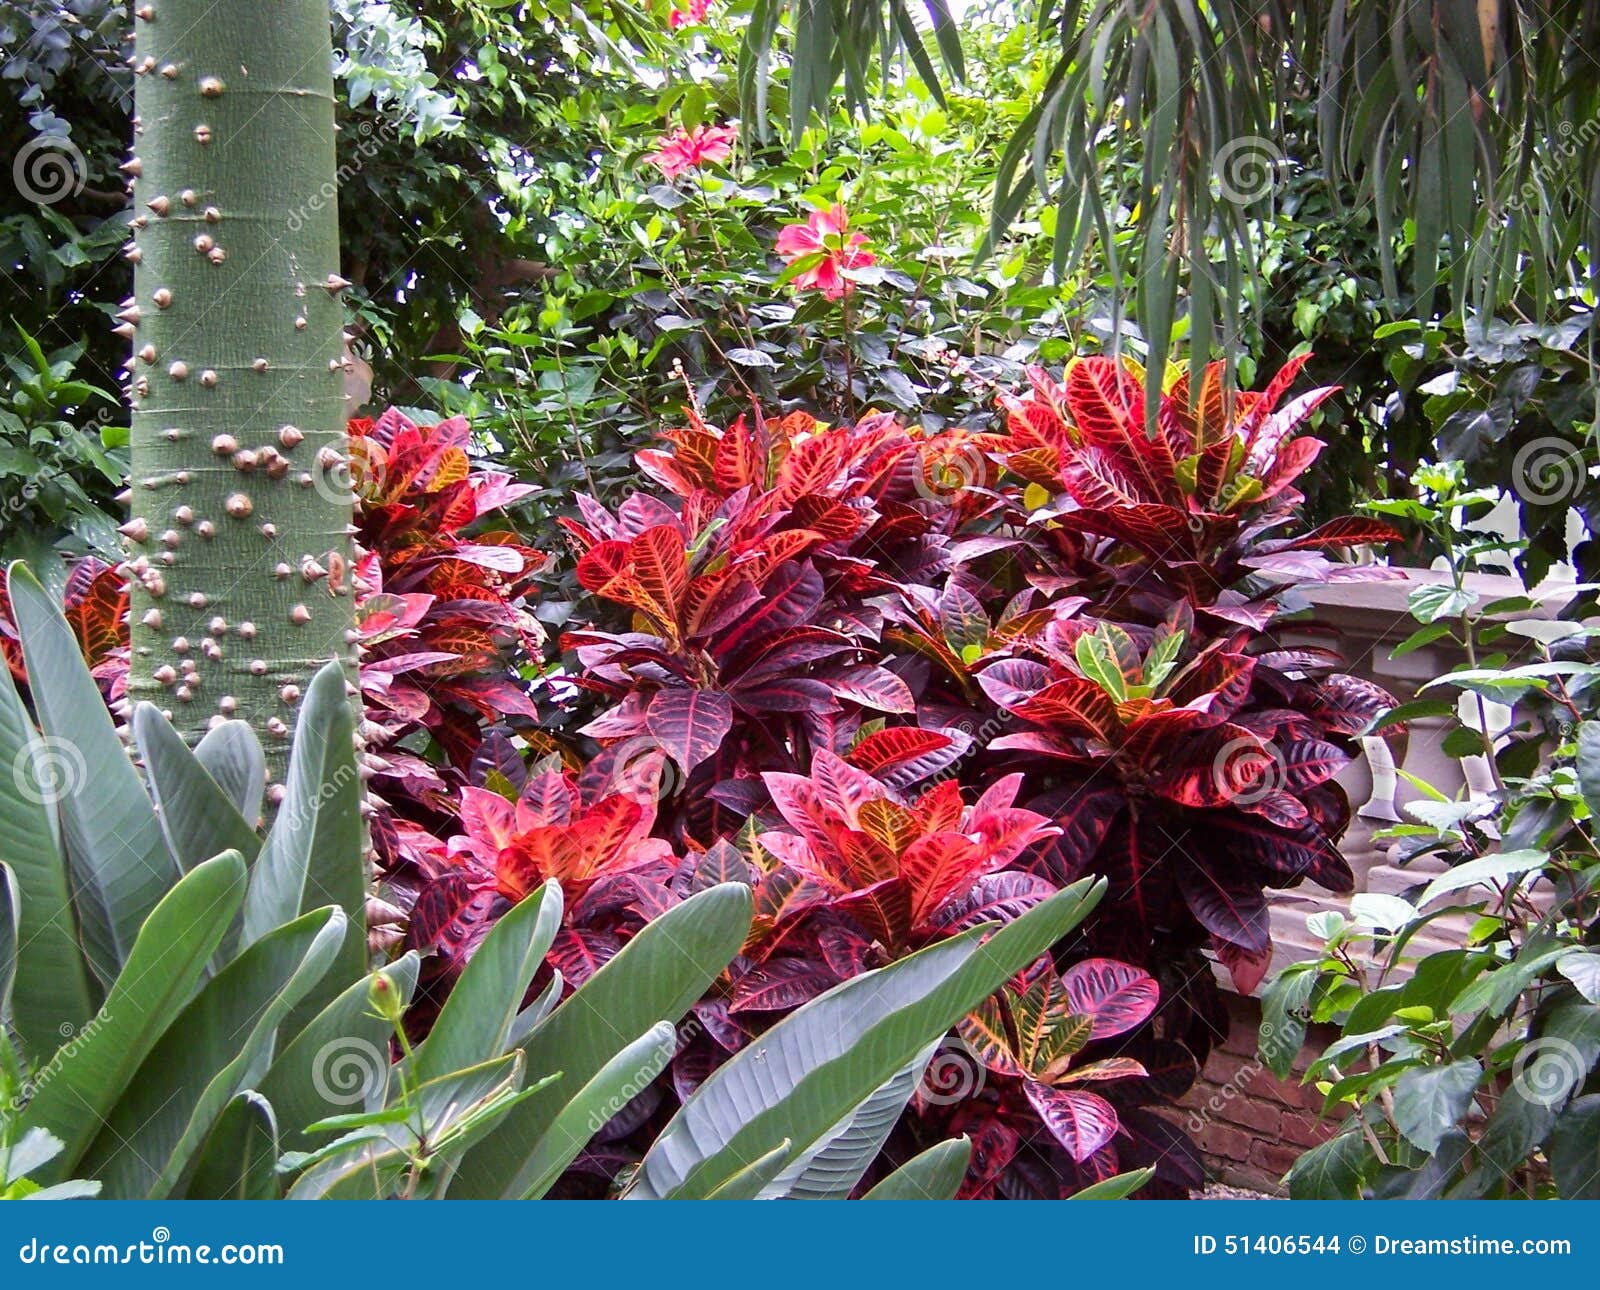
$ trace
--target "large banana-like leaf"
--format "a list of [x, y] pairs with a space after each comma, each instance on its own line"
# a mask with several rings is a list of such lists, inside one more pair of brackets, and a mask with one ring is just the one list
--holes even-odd
[[155, 905], [131, 948], [128, 959], [99, 1012], [38, 1074], [36, 1092], [21, 1118], [24, 1128], [45, 1128], [63, 1142], [63, 1151], [49, 1164], [47, 1182], [68, 1177], [127, 1089], [136, 1071], [186, 1005], [244, 896], [245, 866], [238, 854], [228, 853], [197, 866]]
[[194, 747], [194, 755], [233, 804], [239, 815], [253, 827], [259, 821], [266, 782], [266, 765], [264, 752], [253, 730], [242, 720], [227, 720], [209, 730]]
[[276, 1167], [279, 1152], [277, 1125], [272, 1106], [258, 1092], [245, 1089], [227, 1104], [197, 1155], [183, 1190], [186, 1199], [237, 1200], [269, 1200], [278, 1198]]
[[151, 794], [160, 809], [160, 822], [171, 852], [184, 872], [224, 850], [236, 850], [249, 865], [256, 857], [261, 842], [254, 828], [239, 812], [232, 798], [212, 777], [171, 724], [153, 704], [143, 703], [136, 706], [132, 720], [134, 737], [145, 764]]
[[346, 932], [343, 912], [331, 907], [307, 915], [255, 942], [208, 982], [174, 1021], [139, 1070], [80, 1164], [81, 1171], [103, 1181], [107, 1198], [164, 1198], [174, 1187], [227, 1103], [246, 1084], [252, 1064], [268, 1053], [279, 1022], [329, 968]]
[[502, 1055], [522, 1001], [561, 924], [564, 897], [554, 881], [545, 883], [499, 920], [473, 955], [445, 1003], [429, 1035], [416, 1053], [414, 1078], [425, 1081]]
[[63, 790], [59, 806], [85, 951], [96, 974], [108, 987], [126, 961], [150, 913], [178, 877], [149, 798], [117, 734], [110, 715], [57, 603], [26, 567], [16, 563], [10, 570], [8, 586], [47, 755], [55, 759], [55, 781]]
[[792, 1144], [785, 1138], [776, 1148], [744, 1167], [715, 1189], [707, 1198], [711, 1200], [753, 1200], [759, 1198], [777, 1176], [787, 1166]]
[[12, 1007], [12, 990], [16, 972], [18, 940], [20, 927], [19, 922], [20, 888], [9, 866], [0, 861], [0, 1028], [10, 1022]]
[[6, 668], [0, 666], [0, 770], [10, 769], [9, 781], [0, 777], [0, 853], [11, 866], [18, 886], [17, 971], [21, 981], [14, 994], [13, 1021], [25, 1050], [40, 1062], [59, 1044], [63, 1026], [76, 1030], [93, 1015], [100, 995], [80, 952], [67, 867], [59, 843], [56, 819], [47, 795], [30, 791], [50, 781], [39, 761], [41, 744]]
[[788, 1160], [760, 1194], [763, 1199], [847, 1199], [878, 1154], [921, 1079], [940, 1040], [936, 1039], [910, 1064], [887, 1081], [814, 1144], [810, 1150]]
[[1104, 892], [1105, 883], [1081, 880], [998, 930], [986, 925], [934, 945], [893, 964], [845, 982], [797, 1010], [731, 1058], [701, 1085], [659, 1136], [643, 1162], [627, 1195], [638, 1198], [703, 1198], [734, 1173], [788, 1137], [797, 1158], [808, 1152], [852, 1111], [1003, 982], [1038, 957], [1085, 916]]
[[[354, 982], [320, 1011], [283, 1049], [256, 1087], [274, 1109], [284, 1150], [308, 1151], [326, 1140], [304, 1133], [305, 1127], [329, 1117], [381, 1105], [389, 1084], [389, 1048], [393, 1033], [391, 1024], [373, 1012], [369, 999], [371, 977]], [[372, 975], [385, 978], [401, 1005], [409, 1001], [417, 983], [420, 963], [416, 953], [409, 953]]]
[[533, 1094], [510, 1114], [495, 1132], [465, 1156], [451, 1190], [459, 1198], [512, 1198], [519, 1194], [515, 1181], [571, 1096], [562, 1091], [586, 1085], [627, 1043], [664, 1018], [675, 1022], [697, 1001], [741, 948], [751, 921], [753, 905], [749, 888], [730, 882], [696, 894], [645, 926], [627, 945], [533, 1031], [524, 1043], [531, 1080], [559, 1070], [562, 1080]]
[[344, 910], [348, 920], [345, 947], [327, 982], [327, 998], [365, 971], [365, 831], [359, 814], [363, 792], [355, 755], [353, 708], [345, 692], [346, 674], [336, 662], [320, 668], [307, 687], [296, 728], [283, 798], [275, 821], [253, 871], [245, 908], [245, 945], [310, 909], [333, 903]]
[[862, 1199], [871, 1200], [949, 1200], [954, 1198], [965, 1175], [971, 1156], [971, 1141], [963, 1137], [941, 1142], [912, 1158], [869, 1190]]
[[[671, 1022], [661, 1021], [616, 1054], [600, 1071], [569, 1099], [523, 1165], [511, 1188], [525, 1199], [541, 1198], [592, 1137], [645, 1089], [668, 1065], [677, 1048], [677, 1033]], [[559, 1081], [551, 1088], [573, 1094], [571, 1082]]]

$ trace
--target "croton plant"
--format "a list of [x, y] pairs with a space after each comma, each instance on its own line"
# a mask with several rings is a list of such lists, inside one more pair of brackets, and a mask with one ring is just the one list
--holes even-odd
[[420, 1030], [495, 919], [538, 882], [557, 877], [568, 895], [564, 925], [535, 989], [570, 989], [663, 910], [717, 881], [749, 884], [757, 915], [743, 952], [695, 1008], [670, 1067], [605, 1128], [573, 1168], [573, 1189], [606, 1190], [665, 1116], [722, 1062], [831, 985], [979, 923], [1013, 918], [1082, 874], [1105, 875], [1111, 888], [1090, 922], [971, 1014], [953, 1033], [884, 1146], [884, 1168], [955, 1132], [974, 1140], [965, 1196], [1053, 1197], [1128, 1168], [1154, 1166], [1153, 1194], [1180, 1195], [1202, 1180], [1196, 1149], [1156, 1108], [1184, 1094], [1222, 1025], [1211, 960], [1249, 990], [1271, 956], [1266, 890], [1310, 880], [1337, 890], [1351, 881], [1337, 848], [1350, 808], [1335, 779], [1388, 695], [1340, 672], [1330, 651], [1280, 645], [1272, 628], [1305, 582], [1383, 575], [1349, 551], [1398, 536], [1374, 520], [1343, 519], [1299, 532], [1295, 483], [1322, 447], [1302, 430], [1330, 389], [1290, 395], [1302, 359], [1257, 392], [1226, 393], [1221, 365], [1170, 378], [1152, 416], [1135, 364], [1090, 356], [1001, 399], [1005, 432], [922, 431], [880, 414], [833, 426], [798, 411], [713, 427], [695, 412], [636, 460], [649, 485], [612, 510], [583, 495], [564, 524], [586, 594], [548, 666], [525, 598], [544, 559], [484, 519], [520, 496], [519, 484], [469, 464], [464, 423], [420, 427], [395, 414], [352, 425], [360, 496], [363, 677], [382, 797], [375, 835], [390, 894], [410, 911], [403, 943], [430, 955], [413, 1027]]
[[[970, 1020], [961, 1035], [986, 1073], [983, 1091], [954, 1105], [921, 1098], [899, 1132], [907, 1150], [935, 1127], [974, 1135], [970, 1195], [1046, 1195], [1148, 1160], [1171, 1188], [1195, 1181], [1195, 1154], [1148, 1105], [1181, 1094], [1221, 1025], [1207, 950], [1248, 990], [1270, 962], [1266, 890], [1311, 880], [1337, 891], [1352, 877], [1337, 849], [1350, 809], [1334, 778], [1356, 753], [1355, 738], [1391, 700], [1373, 685], [1340, 674], [1330, 651], [1278, 645], [1271, 628], [1296, 584], [1383, 574], [1344, 558], [1351, 548], [1395, 539], [1386, 524], [1350, 518], [1298, 533], [1296, 482], [1322, 445], [1300, 432], [1330, 389], [1289, 396], [1301, 362], [1290, 363], [1262, 392], [1225, 395], [1221, 364], [1206, 368], [1196, 391], [1176, 373], [1151, 418], [1135, 365], [1092, 356], [1003, 400], [1007, 432], [923, 434], [875, 414], [850, 427], [752, 414], [719, 431], [695, 417], [637, 460], [665, 495], [635, 494], [613, 514], [584, 498], [569, 528], [596, 612], [562, 640], [592, 703], [577, 706], [572, 727], [600, 766], [654, 750], [664, 761], [656, 831], [693, 857], [735, 850], [715, 863], [754, 885], [762, 921], [671, 1077], [680, 1091], [774, 1018], [838, 980], [982, 918], [1006, 917], [1086, 872], [1107, 876], [1112, 891], [1082, 936]], [[1096, 1027], [1082, 982], [1125, 978], [1148, 1003]]]

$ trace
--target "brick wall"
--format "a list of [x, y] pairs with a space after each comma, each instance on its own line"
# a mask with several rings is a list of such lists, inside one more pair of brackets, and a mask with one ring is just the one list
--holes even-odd
[[1313, 1028], [1288, 1080], [1280, 1082], [1256, 1056], [1260, 1013], [1257, 999], [1229, 995], [1229, 1036], [1210, 1056], [1197, 1084], [1175, 1110], [1174, 1118], [1200, 1146], [1213, 1179], [1230, 1186], [1282, 1195], [1281, 1179], [1301, 1153], [1332, 1135], [1338, 1121], [1318, 1118], [1322, 1099], [1314, 1087], [1300, 1085], [1300, 1074], [1333, 1037], [1325, 1028]]

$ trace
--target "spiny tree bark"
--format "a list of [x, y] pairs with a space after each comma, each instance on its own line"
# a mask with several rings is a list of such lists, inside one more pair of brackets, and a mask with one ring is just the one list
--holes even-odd
[[126, 527], [132, 583], [132, 699], [155, 701], [191, 741], [224, 717], [247, 719], [264, 739], [273, 778], [280, 777], [298, 702], [311, 674], [331, 657], [355, 661], [350, 556], [351, 491], [342, 410], [342, 344], [330, 18], [326, 0], [136, 0], [134, 149], [127, 165], [134, 195], [135, 294], [118, 317], [132, 345], [131, 518]]

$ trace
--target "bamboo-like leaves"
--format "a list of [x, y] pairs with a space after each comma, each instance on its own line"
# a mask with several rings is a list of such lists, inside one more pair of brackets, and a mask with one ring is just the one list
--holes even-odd
[[[1599, 82], [1589, 61], [1598, 16], [1592, 2], [1555, 7], [1529, 0], [1484, 4], [1387, 0], [1300, 5], [1252, 0], [1045, 0], [1035, 8], [1040, 32], [1054, 32], [1062, 53], [998, 161], [988, 253], [1037, 194], [1055, 204], [1055, 273], [1068, 277], [1096, 240], [1110, 281], [1129, 283], [1143, 338], [1159, 361], [1181, 331], [1179, 300], [1187, 296], [1187, 331], [1195, 365], [1213, 349], [1235, 354], [1244, 308], [1262, 275], [1261, 221], [1295, 171], [1325, 174], [1336, 201], [1351, 195], [1373, 210], [1384, 302], [1390, 313], [1428, 315], [1439, 287], [1448, 289], [1453, 307], [1488, 316], [1506, 296], [1519, 292], [1548, 313], [1586, 270], [1575, 246], [1600, 241]], [[858, 54], [875, 42], [906, 52], [923, 80], [938, 75], [903, 0], [819, 0], [794, 7], [789, 103], [794, 134], [815, 114], [826, 115], [838, 86], [852, 109], [866, 109], [876, 88], [863, 77]], [[782, 4], [758, 0], [741, 51], [739, 79], [742, 117], [764, 132], [771, 49], [778, 43]], [[1135, 260], [1124, 265], [1116, 238], [1119, 208], [1136, 207]], [[953, 68], [948, 12], [935, 0], [928, 6], [947, 68]], [[1145, 378], [1150, 395], [1159, 391], [1163, 362], [1152, 360]], [[1316, 106], [1309, 124], [1300, 104]]]

